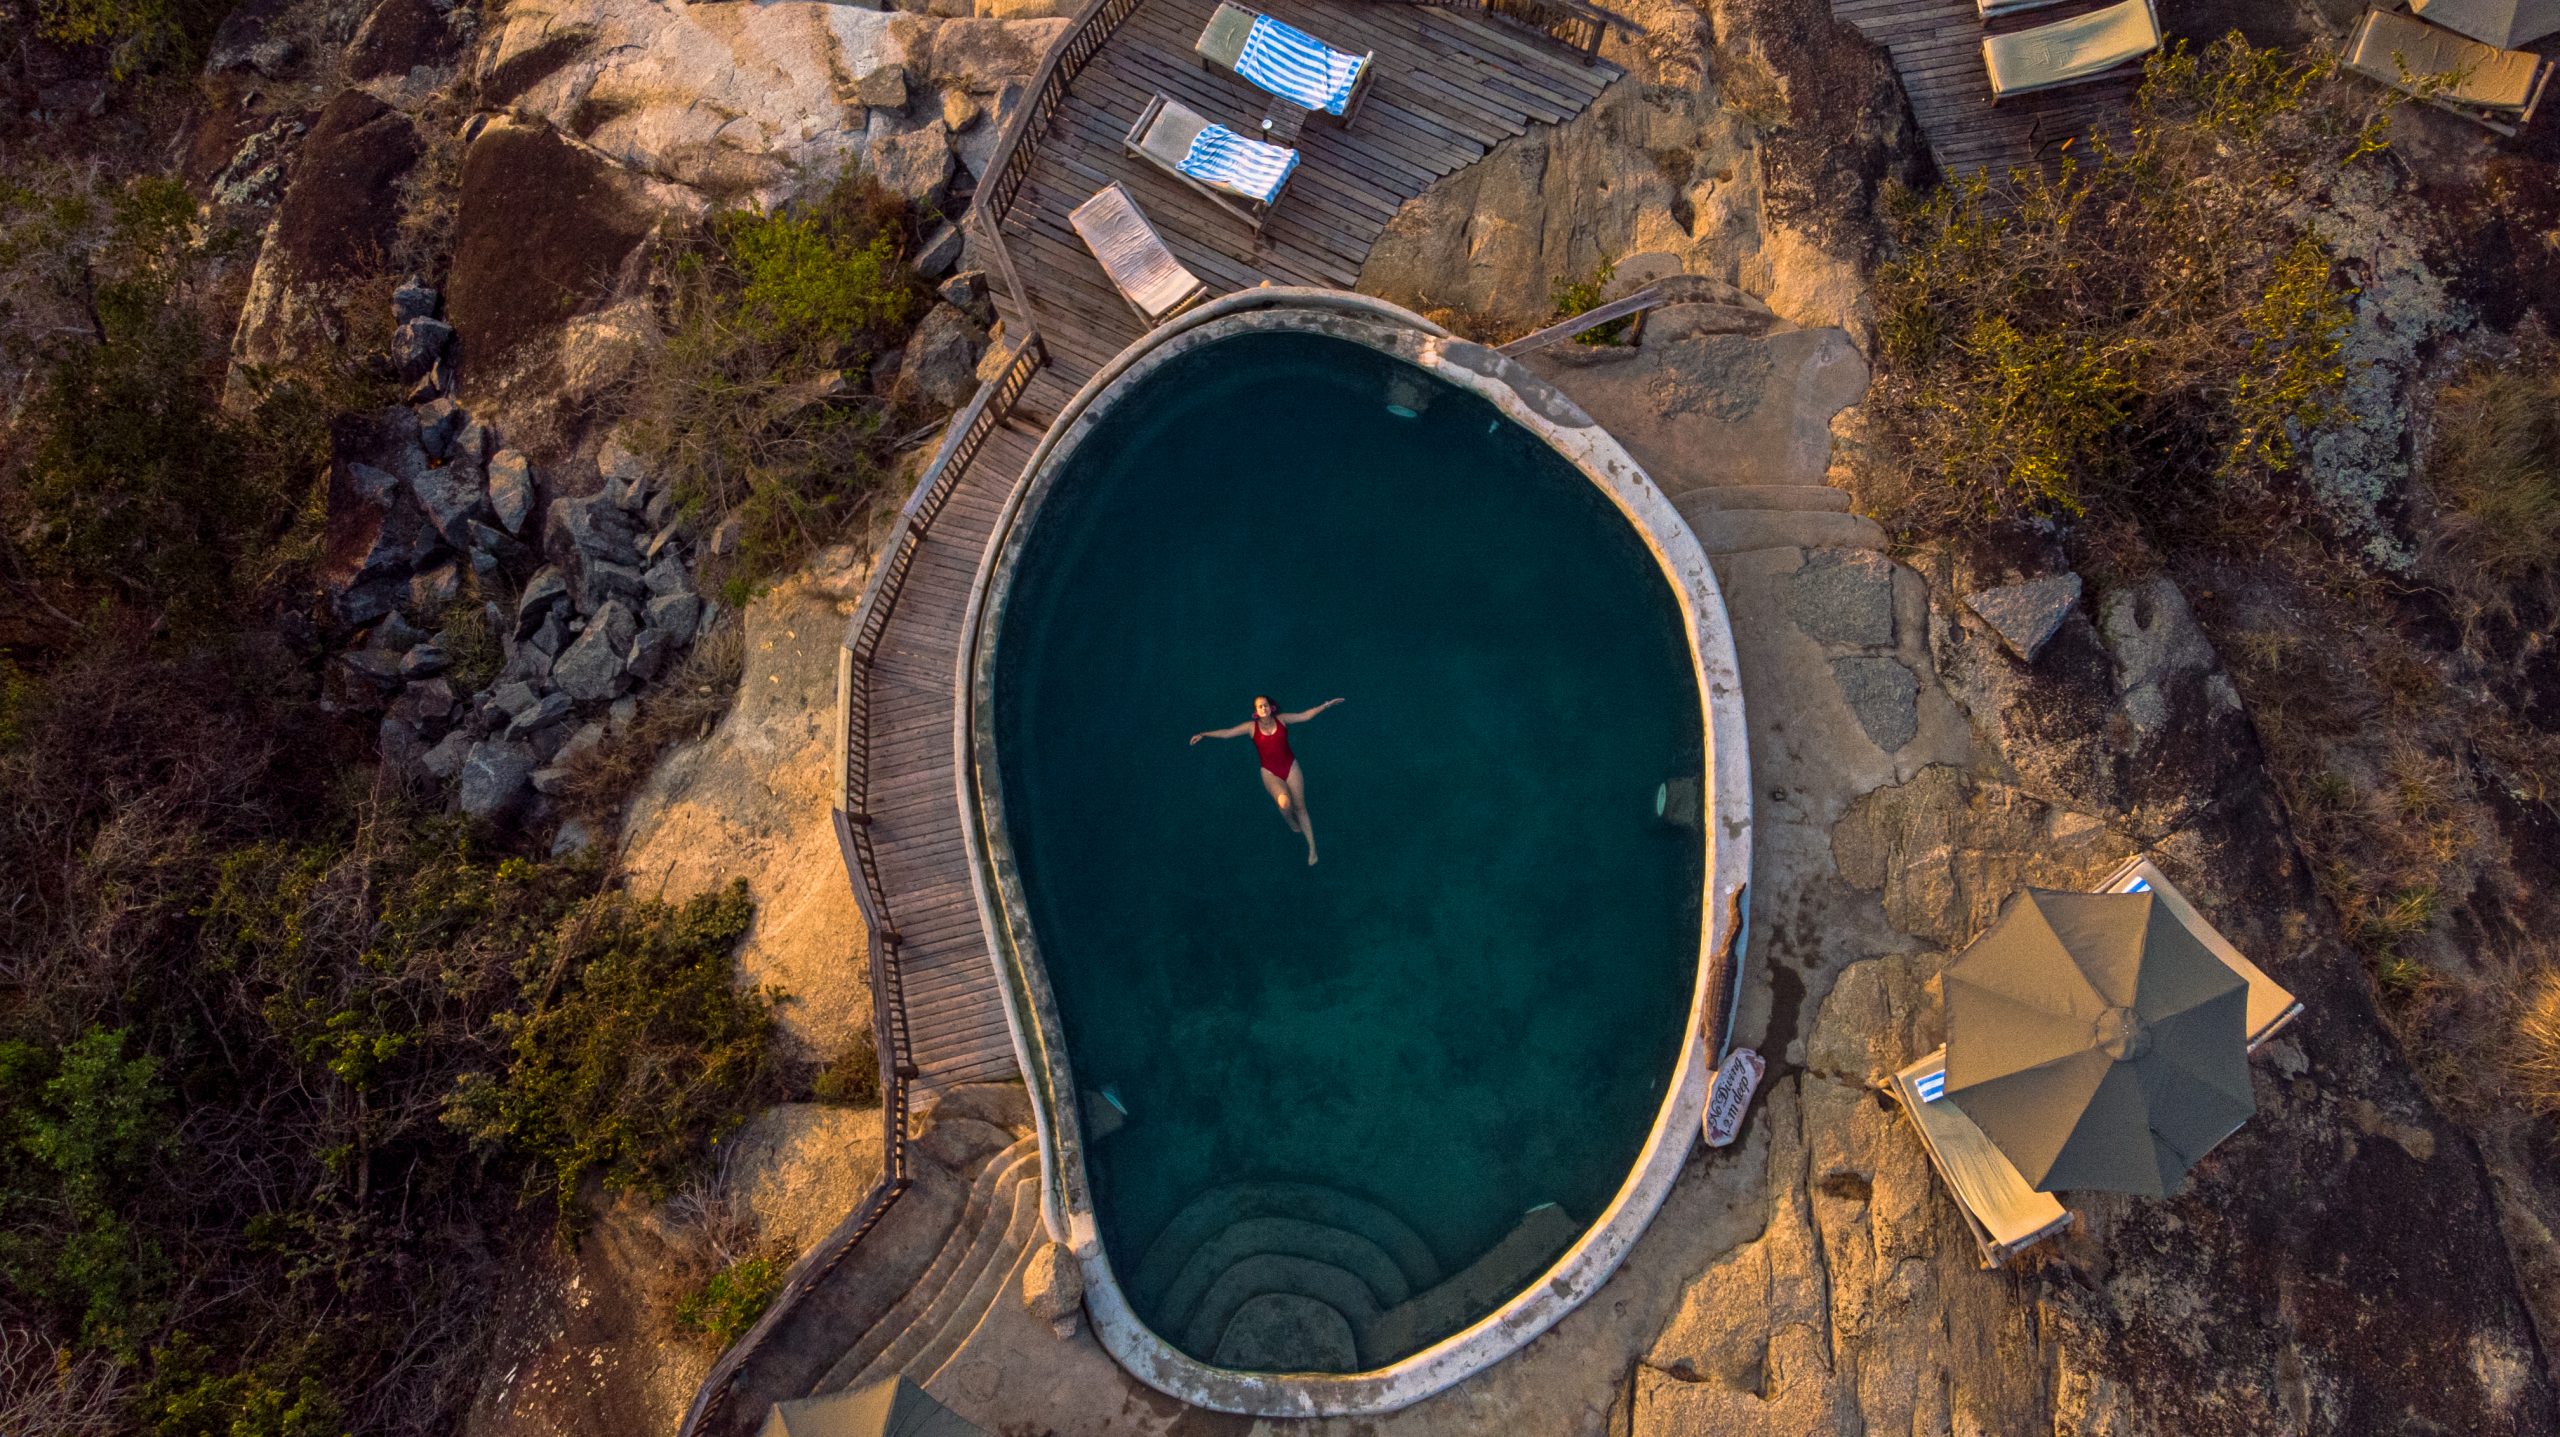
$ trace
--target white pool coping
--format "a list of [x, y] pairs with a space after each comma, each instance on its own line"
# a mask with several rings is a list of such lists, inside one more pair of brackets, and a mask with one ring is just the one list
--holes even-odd
[[[1118, 1363], [1149, 1386], [1184, 1402], [1220, 1411], [1271, 1418], [1388, 1414], [1441, 1391], [1524, 1347], [1601, 1287], [1660, 1208], [1696, 1139], [1713, 1067], [1729, 1039], [1745, 943], [1750, 846], [1750, 785], [1739, 672], [1724, 603], [1707, 557], [1678, 511], [1618, 442], [1569, 399], [1516, 362], [1385, 301], [1339, 291], [1267, 286], [1218, 299], [1151, 331], [1105, 365], [1062, 409], [1006, 503], [978, 567], [963, 625], [964, 658], [955, 677], [955, 776], [974, 895], [1006, 1001], [1008, 1025], [1032, 1098], [1042, 1157], [1042, 1204], [1047, 1231], [1077, 1259], [1097, 1337]], [[1606, 1210], [1538, 1279], [1471, 1326], [1384, 1368], [1349, 1374], [1244, 1372], [1216, 1367], [1176, 1350], [1132, 1311], [1102, 1247], [1084, 1171], [1076, 1087], [1034, 935], [1007, 838], [992, 732], [993, 633], [1033, 514], [1099, 416], [1101, 398], [1185, 352], [1241, 333], [1309, 330], [1362, 344], [1407, 361], [1483, 398], [1549, 444], [1608, 496], [1652, 551], [1684, 614], [1702, 709], [1703, 773], [1710, 782], [1699, 959], [1682, 1054], [1639, 1157]]]

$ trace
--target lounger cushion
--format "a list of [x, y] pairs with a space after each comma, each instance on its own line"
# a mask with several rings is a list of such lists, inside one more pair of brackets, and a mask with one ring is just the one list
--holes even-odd
[[2161, 36], [2148, 0], [2125, 0], [2088, 14], [1984, 40], [1983, 49], [1993, 95], [1998, 98], [2096, 77], [2159, 49]]
[[1204, 284], [1173, 255], [1121, 184], [1112, 184], [1069, 212], [1070, 223], [1123, 294], [1151, 320], [1164, 317], [1200, 292]]
[[1971, 1223], [1985, 1239], [1986, 1259], [1993, 1261], [2058, 1229], [2067, 1221], [2067, 1210], [2050, 1194], [2036, 1191], [1954, 1100], [1942, 1095], [1946, 1051], [1942, 1048], [1897, 1073], [1894, 1090], [1918, 1126], [1931, 1159]]
[[2531, 99], [2540, 59], [2529, 52], [2500, 50], [2403, 15], [2374, 10], [2356, 31], [2343, 64], [2349, 69], [2400, 89], [2410, 82], [2444, 78], [2448, 81], [2432, 97], [2480, 109], [2521, 113]]
[[1221, 0], [1195, 45], [1195, 52], [1205, 60], [1233, 71], [1242, 57], [1247, 39], [1260, 15], [1241, 6]]
[[1208, 125], [1195, 136], [1178, 168], [1193, 178], [1214, 185], [1267, 205], [1276, 198], [1300, 159], [1296, 150], [1250, 139], [1221, 125]]

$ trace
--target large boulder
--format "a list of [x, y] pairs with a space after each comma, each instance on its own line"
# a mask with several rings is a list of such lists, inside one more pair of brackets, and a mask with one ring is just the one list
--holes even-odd
[[947, 20], [933, 32], [928, 72], [934, 83], [980, 94], [995, 94], [1009, 81], [1020, 81], [1037, 69], [1041, 56], [1070, 23], [1065, 19], [968, 19]]
[[865, 152], [864, 165], [869, 174], [885, 188], [922, 210], [938, 209], [947, 196], [956, 165], [947, 129], [939, 119], [919, 129], [902, 132], [885, 132], [872, 138]]
[[454, 64], [461, 42], [451, 15], [466, 12], [468, 7], [440, 6], [432, 0], [381, 0], [360, 24], [345, 53], [348, 78], [359, 83], [378, 79], [405, 80], [417, 71], [439, 72]]
[[483, 129], [465, 155], [460, 182], [454, 254], [445, 291], [445, 309], [474, 378], [499, 374], [520, 357], [529, 343], [610, 293], [660, 213], [649, 186], [591, 151], [577, 146], [545, 126], [498, 122]]
[[335, 291], [366, 274], [392, 249], [397, 235], [399, 182], [421, 156], [422, 142], [410, 120], [370, 95], [353, 89], [340, 92], [320, 111], [290, 168], [290, 181], [267, 231], [243, 303], [232, 356], [236, 365], [276, 370], [343, 341]]
[[898, 382], [922, 399], [944, 408], [956, 408], [967, 401], [979, 386], [974, 371], [987, 342], [987, 331], [961, 310], [947, 303], [936, 305], [921, 322], [907, 345]]

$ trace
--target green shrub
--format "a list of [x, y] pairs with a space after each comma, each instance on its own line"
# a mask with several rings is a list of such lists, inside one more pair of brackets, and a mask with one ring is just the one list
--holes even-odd
[[[891, 437], [920, 418], [863, 389], [879, 356], [896, 346], [931, 302], [928, 290], [904, 257], [912, 251], [915, 221], [899, 201], [866, 180], [848, 178], [804, 211], [774, 214], [730, 212], [678, 248], [668, 268], [669, 313], [666, 333], [631, 390], [628, 413], [640, 444], [669, 475], [678, 500], [706, 527], [734, 518], [740, 527], [737, 554], [711, 574], [733, 604], [816, 549], [853, 533], [884, 484]], [[849, 392], [825, 403], [809, 402], [808, 385], [840, 374]]]
[[813, 1081], [812, 1094], [817, 1101], [841, 1106], [868, 1107], [879, 1106], [883, 1097], [878, 1053], [875, 1039], [869, 1031], [857, 1032], [853, 1041], [821, 1070]]
[[743, 880], [678, 906], [608, 894], [592, 901], [533, 949], [524, 962], [529, 1010], [498, 1020], [510, 1042], [503, 1072], [466, 1076], [449, 1100], [448, 1121], [480, 1141], [503, 1145], [532, 1159], [535, 1190], [548, 1189], [572, 1237], [577, 1230], [579, 1185], [592, 1173], [608, 1191], [633, 1191], [658, 1199], [773, 1088], [771, 993], [738, 991], [733, 980], [733, 953], [752, 916]]
[[[1607, 286], [1614, 277], [1614, 262], [1604, 260], [1589, 278], [1581, 280], [1557, 279], [1550, 288], [1556, 320], [1575, 318], [1600, 306], [1604, 301]], [[1598, 325], [1575, 336], [1574, 343], [1596, 346], [1615, 343], [1630, 327], [1632, 319], [1621, 319]]]
[[341, 1408], [322, 1385], [307, 1375], [289, 1376], [260, 1366], [220, 1374], [210, 1370], [212, 1356], [204, 1343], [183, 1332], [153, 1354], [154, 1371], [140, 1401], [140, 1430], [150, 1437], [339, 1437], [347, 1431]]
[[2252, 48], [2234, 34], [2198, 53], [2179, 45], [2150, 61], [2128, 143], [2094, 142], [2056, 175], [2020, 170], [1997, 188], [1979, 175], [1920, 195], [1897, 190], [1888, 203], [1899, 252], [1877, 275], [1881, 375], [1873, 403], [1898, 471], [1867, 476], [1865, 499], [1887, 519], [1932, 532], [2021, 517], [2090, 514], [2137, 522], [2223, 521], [2261, 506], [2298, 467], [2297, 441], [2341, 413], [2353, 290], [2337, 279], [2331, 254], [2302, 214], [2316, 179], [2381, 149], [2381, 118], [2353, 115], [2332, 93], [2334, 66]]
[[131, 1224], [125, 1210], [153, 1164], [173, 1145], [170, 1100], [154, 1057], [127, 1053], [128, 1032], [93, 1028], [53, 1051], [22, 1041], [0, 1042], [0, 1137], [6, 1137], [6, 1165], [0, 1169], [0, 1280], [14, 1293], [60, 1315], [86, 1344], [129, 1351], [136, 1321], [147, 1321], [150, 1298], [168, 1274], [160, 1246]]
[[708, 1337], [723, 1349], [741, 1338], [780, 1293], [787, 1271], [786, 1263], [773, 1255], [757, 1254], [741, 1258], [707, 1278], [701, 1287], [680, 1301], [674, 1314], [679, 1327]]

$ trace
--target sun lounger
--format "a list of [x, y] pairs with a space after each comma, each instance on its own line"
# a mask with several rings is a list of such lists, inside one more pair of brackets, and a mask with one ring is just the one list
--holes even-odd
[[1333, 49], [1317, 38], [1271, 17], [1222, 0], [1194, 46], [1203, 63], [1224, 69], [1265, 91], [1312, 113], [1332, 115], [1347, 129], [1366, 93], [1374, 67], [1375, 51], [1357, 55]]
[[2301, 1002], [2252, 963], [2215, 929], [2148, 859], [2136, 858], [2119, 867], [2099, 888], [2103, 893], [2154, 893], [2162, 905], [2248, 985], [2245, 1025], [2249, 1049], [2253, 1054], [2303, 1011]]
[[1123, 141], [1126, 149], [1169, 173], [1259, 231], [1299, 162], [1298, 151], [1256, 141], [1208, 120], [1177, 101], [1155, 95]]
[[2038, 27], [1984, 39], [1982, 49], [1994, 102], [2029, 93], [2101, 78], [2138, 62], [2161, 47], [2161, 33], [2150, 0], [2122, 0], [2119, 4]]
[[2033, 1190], [2016, 1168], [1944, 1092], [1945, 1051], [1943, 1047], [1896, 1073], [1890, 1088], [1913, 1120], [1934, 1167], [1947, 1186], [1978, 1245], [1984, 1268], [1998, 1268], [2015, 1254], [2065, 1229], [2071, 1222], [2070, 1214], [2052, 1195]]
[[2506, 136], [2513, 136], [2530, 120], [2548, 86], [2554, 65], [2529, 52], [2497, 49], [2411, 17], [2370, 9], [2349, 39], [2342, 63], [2347, 69], [2420, 98]]
[[1981, 19], [1987, 21], [2009, 15], [2018, 14], [2067, 2], [2064, 0], [1976, 0], [1978, 14]]
[[1173, 255], [1123, 186], [1114, 182], [1069, 212], [1070, 223], [1127, 302], [1143, 321], [1151, 326], [1190, 306], [1206, 293], [1206, 285]]

